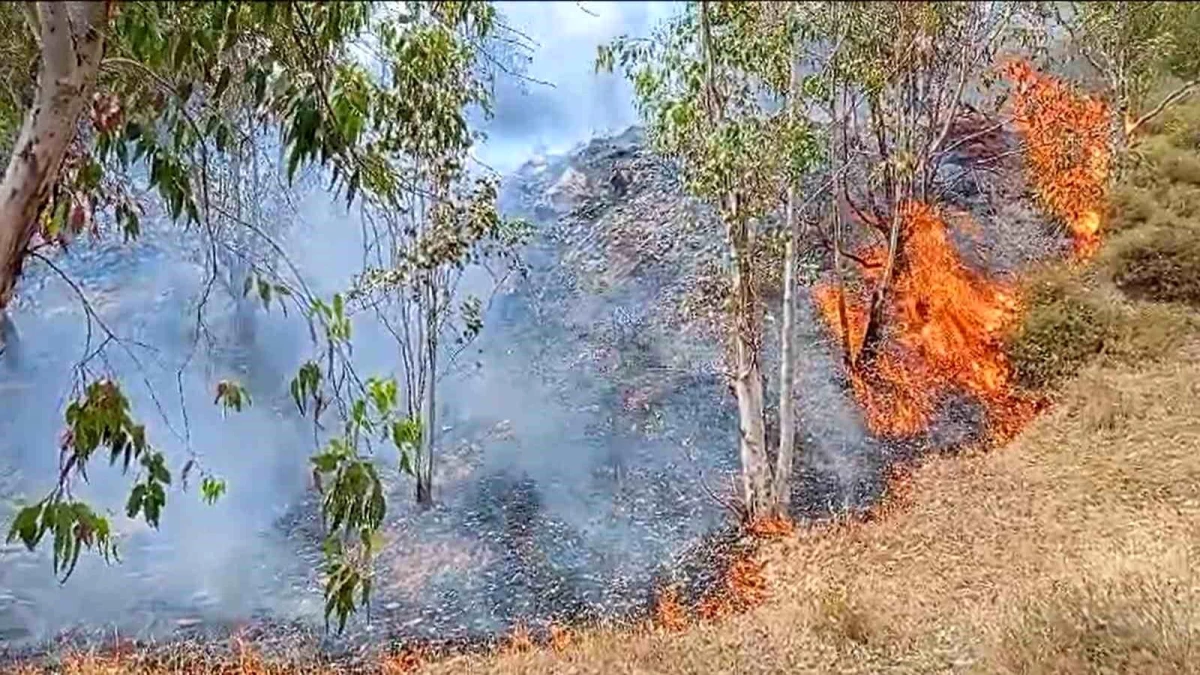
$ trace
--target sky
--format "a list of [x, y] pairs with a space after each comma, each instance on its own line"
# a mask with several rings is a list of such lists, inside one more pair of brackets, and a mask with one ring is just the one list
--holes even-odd
[[594, 64], [598, 46], [620, 35], [647, 35], [656, 23], [670, 15], [676, 2], [497, 2], [506, 23], [526, 34], [535, 44], [525, 71], [528, 77], [550, 83], [543, 84], [502, 76], [496, 84], [495, 116], [483, 126], [489, 138], [475, 153], [480, 161], [505, 175], [537, 153], [558, 154], [596, 135], [618, 133], [637, 121], [629, 85], [620, 74], [596, 74]]

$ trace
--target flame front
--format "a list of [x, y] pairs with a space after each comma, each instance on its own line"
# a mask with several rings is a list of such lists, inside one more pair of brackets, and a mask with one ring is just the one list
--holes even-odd
[[1013, 84], [1013, 121], [1024, 142], [1024, 157], [1031, 181], [1044, 206], [1071, 229], [1077, 258], [1091, 258], [1100, 246], [1101, 213], [1106, 200], [1106, 191], [1112, 156], [1109, 140], [1109, 111], [1104, 101], [1074, 92], [1066, 83], [1037, 71], [1026, 62], [1014, 61], [1004, 67], [1002, 71]]
[[[1002, 334], [1018, 316], [1020, 307], [1015, 290], [1004, 283], [987, 279], [965, 267], [948, 235], [945, 221], [935, 209], [923, 203], [911, 202], [902, 206], [903, 256], [899, 259], [884, 316], [889, 333], [868, 363], [857, 363], [850, 371], [851, 386], [873, 432], [892, 437], [914, 436], [926, 429], [941, 400], [954, 390], [969, 393], [986, 407], [992, 432], [1002, 434], [1019, 423], [1028, 407], [1011, 389], [1011, 371], [1002, 349]], [[843, 324], [849, 332], [849, 346], [854, 354], [860, 353], [868, 319], [868, 297], [865, 291], [843, 297], [841, 288], [832, 283], [817, 286], [816, 299], [825, 321], [841, 343]], [[869, 261], [883, 260], [884, 250], [872, 249], [860, 256]], [[868, 267], [864, 276], [872, 285], [877, 282], [881, 267]], [[845, 321], [841, 314], [844, 301]]]

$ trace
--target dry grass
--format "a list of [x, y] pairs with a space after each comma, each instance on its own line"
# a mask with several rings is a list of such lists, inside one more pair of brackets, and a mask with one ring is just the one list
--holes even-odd
[[1193, 343], [1176, 356], [1141, 370], [1132, 365], [1093, 366], [1064, 390], [1062, 402], [1005, 450], [932, 459], [909, 476], [903, 498], [889, 502], [872, 522], [838, 523], [807, 530], [769, 547], [762, 557], [773, 598], [756, 609], [715, 622], [692, 623], [685, 631], [600, 629], [578, 633], [568, 649], [458, 658], [427, 666], [428, 673], [766, 673], [770, 672], [1167, 673], [1200, 672], [1200, 485], [1200, 344]]

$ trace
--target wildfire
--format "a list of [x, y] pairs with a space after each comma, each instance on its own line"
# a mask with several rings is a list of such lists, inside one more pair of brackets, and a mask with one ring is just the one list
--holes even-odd
[[1090, 258], [1099, 247], [1101, 220], [1111, 162], [1108, 108], [1102, 100], [1074, 92], [1066, 83], [1037, 71], [1025, 61], [1013, 61], [1004, 66], [1002, 72], [1013, 84], [1013, 122], [1025, 141], [1024, 154], [1031, 180], [1043, 204], [1055, 216], [1063, 220], [1072, 231], [1076, 255], [1082, 259]]
[[686, 608], [680, 600], [677, 591], [673, 588], [665, 588], [658, 594], [653, 610], [653, 624], [665, 630], [674, 632], [684, 629], [688, 622], [688, 613]]
[[[986, 407], [992, 432], [1003, 434], [1028, 407], [1010, 388], [1011, 371], [1002, 349], [1002, 334], [1018, 315], [1020, 305], [1014, 289], [1002, 282], [986, 279], [964, 265], [949, 237], [944, 219], [933, 207], [913, 201], [902, 206], [903, 255], [899, 259], [885, 312], [886, 324], [892, 333], [867, 363], [858, 363], [850, 372], [851, 386], [873, 432], [895, 437], [912, 436], [926, 429], [941, 399], [953, 390], [969, 393]], [[852, 353], [860, 353], [868, 319], [869, 300], [865, 291], [845, 294], [835, 284], [822, 284], [814, 292], [822, 315], [839, 341], [845, 325]], [[876, 282], [883, 266], [866, 268], [864, 276], [871, 283]], [[878, 248], [864, 252], [863, 259], [881, 260], [884, 252]]]
[[732, 563], [725, 574], [723, 587], [719, 588], [700, 601], [697, 610], [698, 615], [705, 620], [716, 620], [728, 615], [750, 609], [763, 603], [769, 597], [766, 579], [763, 573], [763, 563], [750, 553], [740, 557]]

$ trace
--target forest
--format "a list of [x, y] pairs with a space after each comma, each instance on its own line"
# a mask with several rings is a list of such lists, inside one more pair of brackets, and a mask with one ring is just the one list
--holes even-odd
[[[561, 3], [447, 2], [148, 2], [110, 0], [0, 4], [0, 161], [0, 522], [0, 673], [656, 672], [1190, 672], [1198, 668], [1196, 597], [1200, 456], [1200, 224], [1200, 5], [1168, 2], [801, 2]], [[604, 108], [620, 128], [582, 130]], [[576, 135], [550, 149], [532, 141], [569, 129]]]

